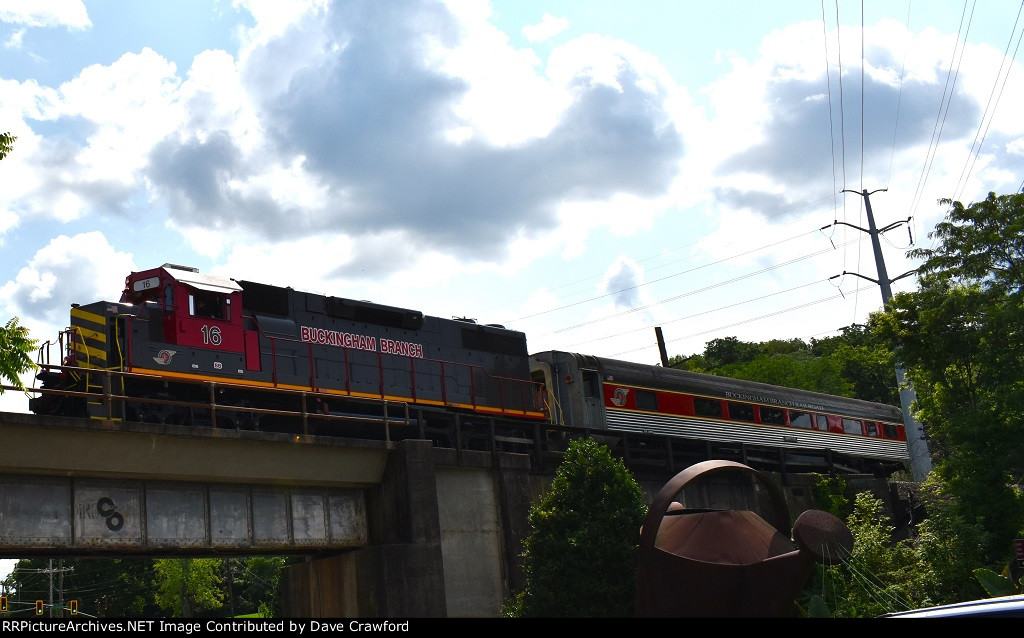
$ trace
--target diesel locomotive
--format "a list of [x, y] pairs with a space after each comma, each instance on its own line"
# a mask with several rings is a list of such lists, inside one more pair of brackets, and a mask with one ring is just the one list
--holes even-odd
[[[799, 453], [837, 454], [898, 465], [907, 463], [908, 453], [901, 411], [893, 406], [650, 365], [557, 351], [529, 354], [525, 333], [468, 319], [434, 317], [412, 310], [200, 273], [196, 268], [167, 264], [128, 275], [120, 300], [71, 305], [69, 327], [41, 350], [40, 394], [29, 401], [34, 413], [101, 419], [361, 437], [381, 422], [411, 427], [450, 422], [453, 415], [494, 423], [518, 425], [532, 431], [566, 426], [590, 433], [677, 439], [677, 446], [720, 444]], [[60, 365], [48, 365], [51, 348], [60, 351]]]

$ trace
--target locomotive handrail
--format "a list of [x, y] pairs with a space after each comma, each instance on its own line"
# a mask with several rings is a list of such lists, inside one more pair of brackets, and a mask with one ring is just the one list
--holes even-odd
[[[86, 399], [98, 399], [103, 402], [107, 420], [120, 419], [113, 414], [113, 402], [120, 401], [142, 404], [162, 405], [210, 410], [211, 429], [220, 429], [216, 422], [216, 411], [243, 412], [253, 414], [302, 417], [303, 433], [308, 435], [307, 419], [311, 417], [328, 421], [371, 423], [381, 423], [384, 427], [385, 442], [391, 442], [390, 424], [394, 422], [409, 422], [408, 404], [396, 401], [380, 401], [351, 396], [349, 400], [374, 405], [381, 404], [383, 411], [381, 417], [370, 414], [356, 416], [307, 411], [305, 399], [310, 395], [327, 398], [333, 395], [327, 393], [300, 391], [274, 387], [274, 392], [300, 396], [302, 408], [300, 412], [217, 403], [216, 398], [216, 388], [222, 385], [228, 385], [233, 388], [255, 391], [267, 391], [264, 387], [241, 383], [223, 384], [208, 380], [181, 379], [179, 382], [197, 386], [210, 386], [209, 401], [186, 401], [148, 397], [133, 396], [112, 392], [110, 381], [112, 377], [119, 378], [122, 382], [126, 379], [161, 380], [159, 375], [96, 368], [88, 371], [103, 377], [102, 392], [63, 390], [51, 388], [25, 387], [24, 392]], [[81, 367], [37, 364], [43, 371], [80, 372]], [[389, 408], [396, 405], [404, 407], [405, 419], [391, 418]], [[12, 386], [0, 385], [4, 389], [20, 389]]]
[[[827, 448], [817, 450], [805, 449], [795, 456], [781, 452], [774, 446], [692, 440], [684, 436], [660, 434], [643, 435], [592, 427], [518, 421], [477, 415], [446, 414], [453, 421], [446, 426], [454, 429], [454, 439], [435, 438], [432, 434], [445, 433], [423, 416], [430, 409], [403, 403], [405, 419], [392, 417], [390, 407], [399, 402], [383, 403], [384, 414], [327, 414], [309, 410], [305, 402], [299, 410], [282, 410], [216, 403], [217, 410], [303, 419], [302, 434], [308, 434], [306, 423], [309, 418], [335, 423], [384, 426], [378, 431], [388, 443], [393, 440], [390, 424], [397, 423], [419, 429], [412, 438], [433, 439], [434, 446], [446, 448], [528, 453], [534, 460], [533, 467], [540, 469], [559, 463], [568, 442], [577, 437], [592, 437], [605, 444], [635, 472], [676, 472], [694, 462], [718, 458], [729, 459], [759, 468], [782, 472], [853, 473], [891, 472], [899, 468], [895, 462], [836, 452]], [[208, 410], [208, 403], [109, 393], [110, 401], [161, 405]], [[62, 396], [77, 399], [102, 398], [102, 393], [32, 387], [25, 389], [26, 394]], [[335, 395], [256, 386], [243, 386], [242, 390], [298, 395], [300, 399], [330, 397]], [[129, 378], [160, 380], [158, 375], [97, 370], [94, 372]], [[75, 366], [43, 365], [46, 370], [75, 373], [82, 370]], [[343, 429], [323, 434], [344, 438], [367, 438]], [[377, 400], [351, 396], [350, 401], [380, 404]], [[409, 438], [413, 431], [403, 428], [402, 438]], [[188, 380], [192, 384], [200, 386], [208, 381]], [[3, 390], [20, 390], [14, 386], [2, 385]], [[206, 427], [201, 421], [192, 426]], [[417, 416], [409, 417], [414, 408]]]

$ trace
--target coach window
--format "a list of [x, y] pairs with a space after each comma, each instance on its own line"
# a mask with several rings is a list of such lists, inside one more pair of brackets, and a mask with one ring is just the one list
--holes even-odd
[[697, 416], [721, 418], [722, 412], [721, 402], [717, 400], [695, 397], [694, 402], [695, 413]]
[[751, 404], [728, 402], [727, 404], [729, 417], [734, 420], [749, 422], [754, 422], [754, 410]]
[[657, 411], [658, 407], [657, 396], [654, 392], [642, 390], [636, 390], [634, 398], [637, 409], [652, 411]]
[[878, 432], [877, 423], [870, 421], [866, 421], [866, 432], [868, 436], [873, 437], [878, 437]]
[[793, 427], [805, 429], [813, 429], [812, 415], [806, 412], [790, 411], [790, 425]]
[[817, 427], [818, 431], [829, 431], [828, 423], [828, 419], [827, 415], [821, 414], [816, 414]]
[[842, 419], [844, 433], [863, 435], [863, 428], [861, 420], [846, 418]]
[[896, 426], [891, 424], [883, 424], [884, 437], [890, 439], [898, 440], [898, 430]]
[[780, 425], [784, 425], [785, 422], [784, 413], [782, 409], [761, 406], [760, 411], [761, 423], [765, 424]]

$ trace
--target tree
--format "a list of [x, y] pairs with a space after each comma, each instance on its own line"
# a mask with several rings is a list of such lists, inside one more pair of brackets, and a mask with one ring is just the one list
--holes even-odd
[[[8, 381], [18, 389], [24, 391], [25, 387], [19, 375], [37, 368], [30, 355], [36, 348], [36, 341], [28, 337], [28, 329], [19, 325], [18, 317], [12, 317], [4, 326], [0, 327], [0, 378]], [[5, 391], [0, 387], [0, 395]]]
[[[59, 565], [56, 560], [51, 561], [53, 569], [61, 568], [62, 578], [58, 581], [56, 575], [51, 583], [50, 575], [51, 559], [43, 558], [20, 559], [5, 585], [10, 600], [19, 600], [25, 603], [39, 599], [48, 600], [53, 583], [60, 582], [61, 588], [55, 595], [55, 605], [58, 599], [66, 601], [77, 600], [81, 614], [100, 617], [153, 617], [160, 612], [154, 601], [152, 560], [144, 558], [64, 558]], [[21, 610], [25, 614], [27, 608], [23, 606]]]
[[810, 345], [812, 354], [816, 357], [830, 360], [838, 367], [841, 377], [851, 386], [852, 390], [849, 396], [865, 400], [896, 405], [900, 404], [899, 391], [894, 374], [895, 364], [892, 353], [887, 345], [877, 338], [865, 325], [853, 324], [842, 329], [840, 335], [818, 339], [812, 339]]
[[[911, 251], [910, 256], [923, 259], [917, 291], [895, 295], [885, 312], [873, 314], [869, 326], [896, 355], [917, 390], [916, 417], [925, 425], [932, 453], [937, 496], [928, 509], [928, 518], [949, 528], [924, 541], [933, 548], [956, 542], [956, 548], [933, 552], [940, 596], [955, 598], [977, 591], [971, 568], [1007, 564], [1011, 539], [1024, 530], [1024, 432], [1024, 264], [1024, 194], [998, 196], [991, 192], [986, 199], [966, 207], [958, 202], [944, 201], [951, 207], [945, 220], [930, 234], [936, 247]], [[971, 538], [949, 539], [950, 532], [971, 533]]]
[[643, 491], [621, 461], [613, 459], [608, 448], [589, 438], [580, 438], [570, 443], [550, 487], [529, 513], [528, 522], [531, 532], [524, 543], [523, 564], [526, 581], [525, 589], [505, 604], [504, 613], [516, 617], [632, 617], [635, 611], [637, 557], [640, 528], [647, 512]]
[[[35, 364], [31, 361], [30, 354], [36, 347], [36, 342], [28, 337], [27, 329], [19, 325], [18, 317], [12, 317], [0, 330], [0, 380], [6, 379], [12, 385], [20, 390], [25, 389], [19, 375], [35, 368]], [[16, 137], [6, 132], [0, 134], [0, 160], [4, 159], [11, 151]], [[0, 386], [0, 395], [5, 390]]]
[[157, 588], [156, 601], [161, 608], [170, 611], [173, 617], [193, 617], [197, 611], [220, 608], [225, 594], [219, 587], [222, 581], [219, 575], [221, 571], [221, 559], [196, 558], [194, 559], [158, 559], [154, 561]]
[[886, 345], [864, 326], [852, 325], [843, 329], [840, 335], [807, 343], [799, 339], [780, 340], [776, 339], [757, 343], [740, 341], [733, 336], [707, 342], [705, 352], [687, 357], [676, 355], [669, 359], [669, 367], [855, 398], [894, 405], [900, 404], [892, 354]]
[[274, 556], [255, 556], [242, 559], [224, 560], [230, 566], [235, 566], [232, 570], [232, 589], [235, 600], [235, 615], [256, 613], [265, 610], [268, 615], [276, 616], [281, 613], [281, 607], [278, 588], [282, 571], [287, 562], [284, 557]]

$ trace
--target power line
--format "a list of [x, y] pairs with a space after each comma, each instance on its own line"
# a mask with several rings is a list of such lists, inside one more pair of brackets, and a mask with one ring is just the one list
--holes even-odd
[[[1013, 57], [1008, 60], [1007, 56], [1014, 37], [1021, 14], [1024, 9], [1023, 1], [1019, 9], [998, 70], [978, 129], [976, 133], [964, 167], [958, 180], [953, 199], [958, 201], [962, 195], [962, 191], [966, 186], [974, 165], [980, 152], [992, 121], [1003, 91], [1004, 90], [1021, 42], [1021, 38], [1024, 34], [1023, 28], [1017, 42]], [[1003, 74], [1004, 65], [1006, 69], [1006, 74], [993, 105], [993, 97], [1000, 78]]]
[[[886, 180], [887, 189], [890, 183], [895, 153], [897, 135], [902, 102], [902, 91], [906, 68], [906, 61], [907, 49], [905, 40], [903, 59], [901, 67], [898, 96], [896, 115], [894, 125], [892, 149], [890, 156], [890, 162], [888, 174]], [[909, 35], [910, 29], [910, 19], [912, 2], [908, 2], [908, 7], [906, 23], [906, 31]]]
[[793, 236], [782, 240], [711, 262], [686, 270], [674, 273], [670, 275], [639, 284], [619, 289], [579, 301], [526, 315], [505, 323], [524, 320], [566, 309], [647, 286], [686, 274], [690, 274], [699, 270], [721, 264], [725, 262], [791, 241], [814, 233], [819, 231], [810, 231], [799, 235]]
[[[842, 295], [834, 295], [829, 297], [823, 298], [781, 310], [757, 316], [715, 328], [694, 333], [673, 339], [666, 340], [666, 343], [671, 343], [713, 332], [719, 332], [724, 329], [746, 324], [798, 310], [836, 299], [843, 298]], [[610, 355], [614, 357], [632, 353], [647, 349], [651, 346], [645, 346]], [[856, 290], [867, 289], [867, 286]]]
[[[563, 328], [555, 330], [552, 334], [563, 332], [608, 320], [682, 299], [686, 297], [705, 292], [728, 285], [808, 259], [827, 253], [830, 249], [825, 249], [815, 253], [811, 253], [800, 257], [726, 280], [715, 283], [645, 305], [632, 308], [628, 310]], [[743, 303], [757, 299], [762, 299], [773, 295], [765, 295], [742, 302]], [[810, 284], [805, 284], [789, 290], [800, 288]], [[811, 283], [816, 283], [821, 280], [817, 280]]]
[[[943, 93], [925, 160], [916, 190], [912, 201], [911, 214], [915, 214], [926, 184], [941, 137], [945, 121], [952, 99], [959, 71], [959, 67], [966, 44], [966, 38], [970, 28], [970, 23], [973, 18], [973, 5], [966, 32], [964, 29], [964, 15], [966, 15], [967, 5], [965, 1], [964, 9], [950, 61]], [[963, 32], [964, 46], [960, 47], [960, 38]], [[958, 48], [960, 52], [960, 58], [956, 57]]]

